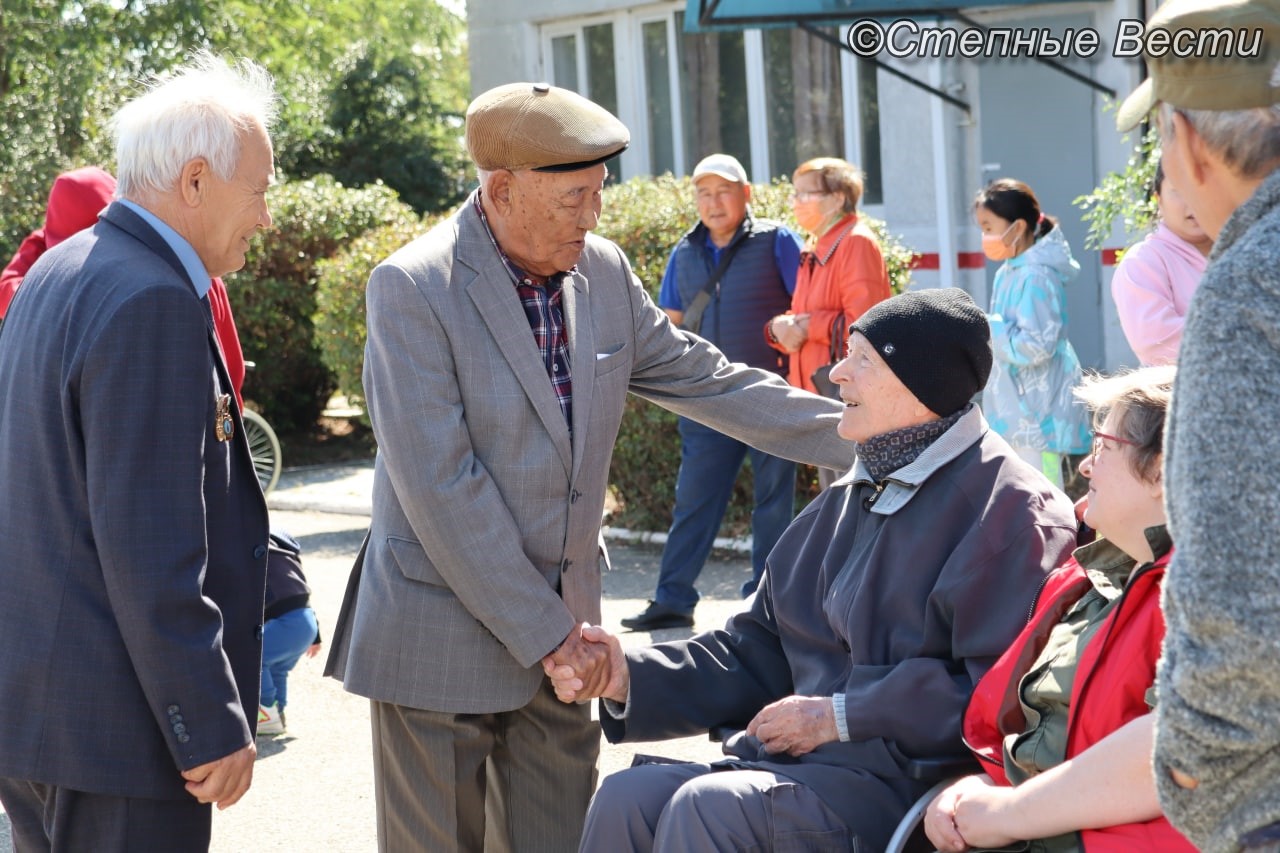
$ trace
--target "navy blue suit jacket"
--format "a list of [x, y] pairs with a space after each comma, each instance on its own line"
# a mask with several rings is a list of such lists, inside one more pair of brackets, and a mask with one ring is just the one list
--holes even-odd
[[[112, 204], [97, 225], [48, 251], [29, 272], [0, 331], [0, 775], [111, 795], [162, 798], [187, 797], [180, 772], [232, 753], [252, 741], [256, 722], [268, 527], [265, 503], [252, 466], [231, 384], [217, 346], [211, 319], [173, 252], [146, 222], [122, 205]], [[229, 393], [234, 433], [221, 441], [214, 430], [219, 397]]]

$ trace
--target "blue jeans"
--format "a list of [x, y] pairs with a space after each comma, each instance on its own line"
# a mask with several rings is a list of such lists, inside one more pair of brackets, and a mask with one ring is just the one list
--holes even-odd
[[287, 704], [287, 677], [304, 653], [315, 641], [318, 629], [314, 610], [308, 606], [284, 613], [278, 617], [266, 621], [263, 628], [263, 651], [261, 673], [260, 704], [268, 707], [277, 702], [282, 710]]
[[795, 463], [765, 453], [693, 421], [680, 417], [681, 458], [672, 523], [663, 554], [655, 600], [680, 611], [692, 611], [700, 597], [693, 586], [711, 552], [715, 538], [732, 495], [733, 486], [744, 458], [750, 453], [754, 482], [754, 507], [752, 513], [752, 580], [743, 585], [743, 595], [753, 592], [764, 570], [767, 556], [794, 517]]

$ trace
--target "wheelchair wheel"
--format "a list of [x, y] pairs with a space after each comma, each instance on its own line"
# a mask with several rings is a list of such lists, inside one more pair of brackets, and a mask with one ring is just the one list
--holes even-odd
[[254, 410], [244, 409], [243, 414], [244, 427], [254, 467], [264, 495], [269, 494], [275, 486], [279, 478], [282, 467], [281, 445], [274, 431], [265, 419]]

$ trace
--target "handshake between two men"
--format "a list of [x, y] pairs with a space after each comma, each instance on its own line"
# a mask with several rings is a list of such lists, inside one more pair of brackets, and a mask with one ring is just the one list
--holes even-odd
[[[558, 698], [565, 703], [582, 702], [601, 697], [617, 705], [608, 711], [620, 715], [630, 699], [631, 684], [629, 664], [618, 637], [601, 627], [583, 623], [572, 631], [560, 648], [543, 659], [542, 663]], [[764, 750], [770, 753], [797, 756], [811, 752], [819, 746], [839, 739], [832, 697], [799, 696], [791, 695], [766, 705], [755, 714], [746, 728], [747, 734], [758, 739]]]

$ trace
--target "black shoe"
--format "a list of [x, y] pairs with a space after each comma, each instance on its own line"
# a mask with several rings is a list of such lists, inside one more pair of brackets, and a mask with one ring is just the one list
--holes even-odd
[[637, 631], [649, 631], [666, 628], [687, 627], [692, 627], [694, 623], [692, 612], [681, 611], [656, 601], [651, 601], [645, 611], [635, 616], [621, 619], [621, 625], [626, 628]]

